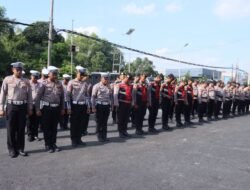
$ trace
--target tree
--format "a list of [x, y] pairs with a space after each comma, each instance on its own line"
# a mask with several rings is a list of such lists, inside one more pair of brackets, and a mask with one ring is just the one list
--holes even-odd
[[[155, 68], [152, 61], [147, 58], [145, 58], [143, 59], [138, 57], [137, 59], [130, 64], [130, 69], [131, 73], [147, 73], [149, 75], [153, 75], [158, 74], [156, 73], [158, 72], [153, 69]], [[126, 63], [125, 70], [127, 73], [128, 71], [129, 65], [127, 64]]]

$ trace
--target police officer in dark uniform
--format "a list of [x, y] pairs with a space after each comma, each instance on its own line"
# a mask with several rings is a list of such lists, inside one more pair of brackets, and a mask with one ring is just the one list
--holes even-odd
[[72, 144], [73, 147], [77, 147], [79, 145], [85, 145], [85, 143], [81, 141], [82, 133], [82, 128], [84, 124], [84, 120], [87, 116], [88, 113], [90, 113], [90, 106], [88, 88], [88, 83], [85, 81], [83, 81], [84, 76], [85, 78], [86, 73], [86, 69], [80, 66], [76, 66], [76, 69], [77, 73], [76, 78], [70, 81], [67, 90], [71, 100], [71, 106], [68, 111], [71, 115], [71, 125], [70, 132]]
[[192, 83], [193, 91], [193, 98], [192, 113], [192, 119], [196, 118], [195, 117], [195, 113], [196, 115], [198, 112], [198, 83], [200, 83], [196, 80]]
[[181, 121], [181, 114], [184, 113], [184, 107], [186, 103], [187, 105], [187, 97], [185, 87], [185, 82], [183, 79], [177, 87], [176, 85], [174, 97], [175, 97], [175, 105], [176, 127], [182, 127], [184, 126], [182, 122]]
[[148, 106], [149, 112], [148, 123], [149, 125], [148, 132], [154, 133], [158, 132], [155, 128], [155, 124], [158, 113], [159, 106], [160, 102], [160, 91], [161, 85], [160, 83], [162, 79], [161, 80], [161, 75], [157, 75], [154, 79], [154, 82], [149, 85], [148, 88], [148, 96], [149, 108]]
[[[29, 80], [22, 78], [23, 63], [19, 62], [11, 63], [13, 75], [5, 77], [1, 88], [0, 101], [0, 116], [6, 116], [7, 139], [7, 143], [10, 157], [13, 158], [17, 157], [18, 155], [25, 156], [29, 155], [24, 151], [25, 143], [25, 129], [27, 112], [29, 116], [32, 115], [32, 95]], [[7, 102], [6, 112], [5, 110], [5, 104]]]
[[162, 129], [167, 130], [171, 130], [171, 129], [168, 124], [169, 116], [170, 116], [171, 106], [173, 105], [174, 101], [174, 87], [172, 83], [173, 79], [174, 81], [174, 76], [173, 74], [169, 74], [167, 77], [166, 81], [161, 85], [160, 94], [161, 92], [161, 100], [162, 118]]
[[112, 94], [111, 89], [108, 83], [109, 81], [109, 74], [105, 73], [101, 75], [101, 81], [95, 85], [93, 87], [91, 101], [92, 109], [93, 113], [96, 113], [97, 133], [97, 137], [99, 142], [105, 142], [109, 141], [107, 138], [107, 125], [110, 112]]
[[118, 121], [118, 125], [119, 137], [122, 138], [126, 138], [131, 136], [127, 133], [127, 127], [129, 119], [132, 102], [132, 94], [133, 86], [130, 84], [132, 77], [130, 74], [126, 74], [125, 76], [124, 74], [124, 78], [121, 83], [115, 86], [114, 91], [114, 107], [115, 105], [118, 109], [117, 108]]
[[45, 148], [49, 153], [58, 152], [61, 150], [56, 144], [57, 134], [57, 129], [60, 118], [65, 113], [64, 106], [64, 94], [63, 87], [61, 83], [58, 79], [58, 68], [57, 68], [53, 66], [50, 66], [47, 68], [49, 72], [48, 79], [43, 82], [41, 88], [39, 88], [36, 99], [36, 111], [38, 116], [41, 116], [41, 119], [44, 136], [45, 144]]
[[212, 116], [214, 116], [215, 110], [215, 94], [214, 81], [210, 81], [209, 84], [208, 88], [207, 86], [208, 94], [208, 100], [207, 113], [207, 117], [208, 121], [211, 121], [212, 120]]
[[144, 119], [147, 109], [149, 103], [148, 100], [149, 100], [148, 95], [148, 86], [146, 83], [146, 74], [144, 73], [145, 74], [141, 74], [139, 83], [135, 86], [133, 88], [133, 95], [135, 114], [136, 133], [136, 135], [142, 135], [144, 134], [143, 127], [143, 123]]
[[[131, 118], [132, 128], [136, 128], [135, 117], [135, 110], [133, 106], [131, 109]], [[134, 88], [139, 82], [140, 79], [140, 75], [141, 74], [137, 73], [134, 75], [134, 79], [132, 84]]]
[[40, 75], [40, 74], [38, 71], [32, 70], [29, 72], [31, 73], [31, 77], [30, 84], [32, 92], [33, 108], [33, 114], [30, 116], [29, 116], [27, 124], [27, 129], [28, 141], [31, 142], [35, 140], [40, 141], [39, 137], [38, 136], [39, 118], [36, 114], [35, 105], [35, 99], [37, 95], [38, 91], [42, 84], [37, 81]]
[[215, 119], [216, 120], [220, 119], [219, 116], [220, 113], [223, 100], [223, 92], [222, 85], [222, 81], [217, 81], [215, 88], [215, 111], [214, 115]]

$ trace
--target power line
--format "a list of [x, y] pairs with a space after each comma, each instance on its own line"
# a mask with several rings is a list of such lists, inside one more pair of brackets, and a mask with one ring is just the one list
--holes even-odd
[[[234, 69], [231, 67], [215, 66], [211, 66], [202, 64], [194, 63], [180, 60], [166, 57], [151, 53], [136, 49], [127, 47], [128, 46], [121, 45], [116, 43], [110, 42], [106, 40], [98, 38], [84, 34], [70, 30], [66, 29], [56, 29], [57, 32], [64, 32], [84, 37], [98, 42], [109, 44], [115, 47], [128, 50], [131, 51], [149, 56], [150, 56], [161, 59], [178, 63], [195, 66], [208, 68], [219, 69]], [[28, 26], [34, 26], [31, 24], [29, 24], [16, 21], [0, 19], [0, 22], [23, 25]], [[236, 70], [243, 72], [247, 74], [249, 73], [239, 68], [236, 68]]]

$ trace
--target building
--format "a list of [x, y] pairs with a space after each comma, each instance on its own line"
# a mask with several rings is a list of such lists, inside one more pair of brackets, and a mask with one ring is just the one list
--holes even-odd
[[177, 77], [179, 77], [179, 73], [181, 78], [185, 77], [187, 75], [194, 79], [203, 78], [211, 79], [216, 80], [221, 80], [222, 76], [222, 72], [220, 71], [214, 70], [203, 68], [185, 68], [183, 69], [170, 69], [166, 70], [166, 75], [170, 74], [171, 73], [175, 75]]

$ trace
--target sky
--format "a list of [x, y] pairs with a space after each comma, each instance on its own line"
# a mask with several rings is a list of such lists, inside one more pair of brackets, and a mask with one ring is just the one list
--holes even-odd
[[[164, 56], [201, 64], [216, 66], [224, 66], [229, 67], [238, 64], [241, 69], [250, 72], [250, 0], [118, 0], [59, 0], [55, 0], [54, 9], [54, 26], [58, 28], [71, 29], [72, 25], [72, 20], [74, 20], [74, 30], [79, 32], [90, 33], [94, 32], [100, 37], [110, 41], [134, 48]], [[50, 13], [50, 0], [0, 0], [0, 5], [6, 8], [6, 16], [12, 19], [27, 23], [31, 23], [37, 21], [48, 21]], [[149, 57], [154, 63], [158, 71], [163, 72], [167, 69], [172, 68], [189, 68], [189, 66], [172, 62]], [[127, 61], [135, 59], [137, 57], [146, 57], [143, 55], [124, 50], [125, 57]], [[136, 30], [129, 36], [124, 34], [131, 28]], [[188, 46], [184, 47], [186, 43]]]

